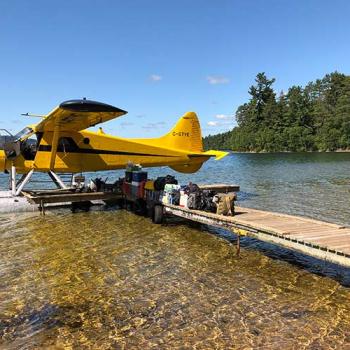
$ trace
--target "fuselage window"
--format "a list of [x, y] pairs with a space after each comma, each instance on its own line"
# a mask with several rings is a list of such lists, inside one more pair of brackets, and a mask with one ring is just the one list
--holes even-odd
[[90, 139], [86, 137], [83, 139], [83, 143], [87, 145], [90, 143]]
[[64, 153], [71, 152], [77, 152], [77, 151], [79, 148], [75, 142], [71, 137], [61, 137], [59, 140], [57, 150], [59, 152], [66, 152]]

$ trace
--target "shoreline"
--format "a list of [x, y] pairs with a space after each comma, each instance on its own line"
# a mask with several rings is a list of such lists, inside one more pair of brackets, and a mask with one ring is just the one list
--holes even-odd
[[306, 154], [315, 153], [319, 154], [324, 153], [350, 153], [350, 149], [345, 150], [341, 149], [333, 151], [276, 151], [272, 152], [264, 151], [239, 151], [229, 150], [225, 149], [227, 150], [221, 150], [228, 152], [238, 154], [284, 154], [284, 153], [289, 154], [295, 153], [302, 154]]

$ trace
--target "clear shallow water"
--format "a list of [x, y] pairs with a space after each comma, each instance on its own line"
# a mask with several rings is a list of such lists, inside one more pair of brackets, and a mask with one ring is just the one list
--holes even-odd
[[[271, 349], [350, 349], [350, 271], [251, 239], [243, 239], [242, 259], [236, 258], [233, 238], [225, 231], [213, 230], [209, 232], [183, 225], [154, 226], [149, 220], [124, 211], [116, 210], [71, 214], [67, 209], [48, 213], [45, 218], [33, 214], [1, 216], [0, 228], [0, 348], [11, 349], [115, 348], [200, 349], [252, 348]], [[194, 176], [176, 175], [181, 181], [212, 182], [234, 182], [241, 185], [241, 205], [305, 215], [339, 223], [350, 225], [350, 154], [291, 154], [269, 155], [242, 154], [232, 156], [221, 162], [209, 162]], [[150, 173], [171, 173], [166, 169], [154, 170]], [[110, 178], [119, 176], [110, 172]]]

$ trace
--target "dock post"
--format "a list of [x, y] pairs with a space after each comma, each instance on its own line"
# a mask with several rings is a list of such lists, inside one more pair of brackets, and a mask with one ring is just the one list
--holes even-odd
[[12, 163], [11, 170], [11, 192], [14, 197], [16, 194], [16, 169], [14, 165]]
[[39, 209], [41, 214], [45, 216], [45, 205], [43, 200], [41, 200], [40, 203]]
[[240, 257], [240, 236], [241, 235], [237, 234], [236, 250], [236, 256], [239, 257]]

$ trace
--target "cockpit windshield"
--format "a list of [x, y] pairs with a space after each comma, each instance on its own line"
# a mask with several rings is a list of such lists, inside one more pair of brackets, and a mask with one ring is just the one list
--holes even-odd
[[33, 132], [33, 129], [29, 127], [27, 127], [25, 128], [19, 132], [13, 137], [15, 142], [21, 140], [28, 138]]

